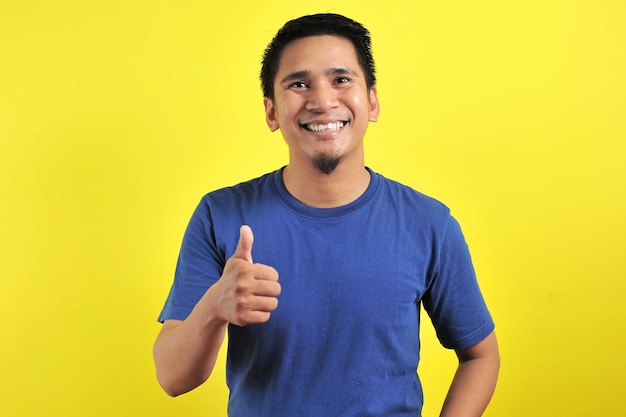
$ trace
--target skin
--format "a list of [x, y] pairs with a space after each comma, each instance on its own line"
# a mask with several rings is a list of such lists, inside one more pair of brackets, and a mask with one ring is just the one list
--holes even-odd
[[[331, 36], [315, 36], [296, 40], [286, 46], [283, 51], [275, 81], [275, 100], [264, 99], [267, 124], [272, 131], [280, 129], [289, 149], [289, 164], [284, 171], [284, 182], [291, 194], [304, 203], [316, 207], [331, 207], [346, 204], [358, 198], [367, 188], [370, 178], [364, 166], [364, 156], [363, 139], [369, 123], [378, 121], [379, 107], [376, 89], [367, 90], [364, 73], [360, 67], [354, 47], [347, 39]], [[340, 158], [339, 166], [329, 175], [319, 171], [312, 161], [321, 156]], [[329, 123], [344, 123], [339, 130], [314, 132], [303, 126], [310, 124], [325, 125]]]
[[459, 361], [457, 369], [443, 405], [440, 417], [478, 417], [482, 415], [488, 404], [495, 390], [500, 364], [499, 350], [495, 333], [494, 332], [477, 344], [466, 349], [459, 349], [455, 351]]
[[[285, 47], [281, 56], [275, 82], [275, 99], [264, 98], [266, 121], [272, 132], [280, 129], [289, 148], [289, 163], [283, 173], [285, 185], [291, 194], [303, 203], [316, 207], [334, 207], [354, 201], [366, 190], [370, 180], [369, 172], [365, 169], [363, 140], [368, 124], [378, 119], [379, 107], [376, 88], [368, 89], [353, 46], [345, 39], [333, 36], [315, 36], [295, 40]], [[227, 262], [221, 278], [203, 296], [185, 321], [166, 320], [153, 347], [158, 381], [169, 395], [175, 396], [193, 389], [206, 381], [213, 369], [229, 323], [241, 326], [268, 321], [276, 308], [281, 290], [277, 272], [273, 267], [253, 262], [251, 254], [254, 238], [252, 229], [242, 225], [238, 249]], [[493, 394], [499, 369], [499, 356], [496, 338], [493, 333], [474, 346], [456, 351], [459, 364], [441, 412], [441, 417], [475, 417], [481, 415]], [[321, 158], [340, 161], [332, 172], [323, 172], [315, 162]]]
[[277, 271], [270, 266], [254, 263], [251, 256], [254, 237], [251, 229], [247, 226], [242, 226], [236, 251], [226, 264], [221, 278], [204, 294], [185, 321], [171, 320], [165, 321], [154, 345], [153, 354], [156, 366], [158, 382], [169, 395], [176, 396], [194, 389], [207, 380], [213, 369], [229, 323], [242, 326], [254, 323], [263, 323], [269, 320], [270, 313], [278, 307], [278, 296], [281, 290]]

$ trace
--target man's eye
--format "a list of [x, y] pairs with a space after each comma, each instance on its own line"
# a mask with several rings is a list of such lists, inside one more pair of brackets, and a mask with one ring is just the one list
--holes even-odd
[[338, 84], [344, 84], [350, 82], [350, 79], [347, 77], [339, 77], [334, 81]]
[[305, 83], [301, 81], [298, 81], [291, 83], [290, 87], [293, 88], [300, 89], [305, 88], [307, 87], [306, 83]]

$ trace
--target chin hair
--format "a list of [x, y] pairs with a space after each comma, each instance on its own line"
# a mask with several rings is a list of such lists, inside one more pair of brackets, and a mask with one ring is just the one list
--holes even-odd
[[322, 173], [327, 175], [332, 173], [337, 167], [341, 159], [340, 157], [334, 157], [326, 155], [321, 155], [313, 159], [313, 163], [316, 168]]

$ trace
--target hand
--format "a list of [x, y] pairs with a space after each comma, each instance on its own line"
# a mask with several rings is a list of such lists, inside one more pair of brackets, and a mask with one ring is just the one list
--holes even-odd
[[226, 264], [221, 278], [214, 286], [218, 293], [218, 315], [228, 322], [240, 326], [244, 326], [248, 324], [268, 322], [271, 313], [279, 306], [277, 297], [281, 291], [281, 287], [278, 281], [278, 272], [271, 266], [253, 263], [251, 254], [254, 238], [251, 227], [243, 225], [240, 230], [240, 237], [236, 251]]

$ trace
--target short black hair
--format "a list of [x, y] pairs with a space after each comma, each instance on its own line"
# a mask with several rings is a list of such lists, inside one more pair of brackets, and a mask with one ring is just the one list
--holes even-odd
[[313, 36], [330, 35], [345, 38], [352, 43], [356, 51], [359, 63], [365, 74], [365, 80], [368, 90], [374, 87], [376, 82], [374, 61], [371, 49], [371, 40], [369, 31], [361, 24], [342, 15], [329, 13], [304, 16], [287, 22], [278, 32], [266, 48], [264, 52], [260, 77], [263, 96], [274, 100], [274, 82], [277, 72], [281, 54], [286, 45], [295, 40], [306, 37]]

